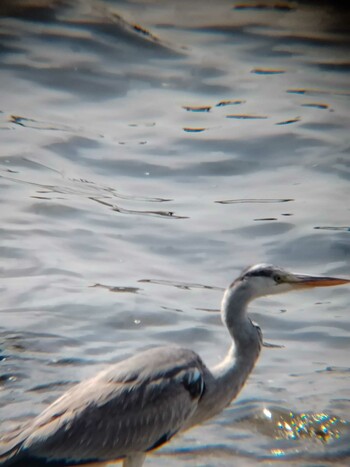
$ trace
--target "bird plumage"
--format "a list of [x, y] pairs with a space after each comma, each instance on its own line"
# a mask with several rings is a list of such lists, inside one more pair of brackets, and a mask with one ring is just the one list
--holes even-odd
[[115, 364], [91, 379], [74, 386], [16, 434], [6, 442], [11, 445], [7, 463], [11, 466], [11, 460], [15, 457], [23, 459], [23, 466], [28, 465], [29, 459], [46, 459], [54, 465], [59, 460], [63, 459], [74, 465], [112, 459], [123, 458], [131, 452], [146, 452], [159, 446], [171, 438], [193, 414], [204, 391], [204, 374], [208, 371], [199, 357], [192, 351], [174, 347], [162, 347], [149, 350]]
[[244, 271], [225, 292], [221, 306], [222, 319], [230, 335], [231, 346], [224, 360], [213, 368], [208, 369], [196, 352], [178, 347], [161, 347], [145, 351], [113, 365], [93, 378], [82, 382], [70, 389], [39, 415], [2, 439], [0, 446], [0, 467], [62, 467], [70, 465], [93, 465], [99, 462], [123, 459], [123, 467], [142, 467], [146, 453], [162, 445], [178, 433], [204, 421], [219, 413], [236, 397], [254, 367], [262, 346], [262, 336], [260, 328], [252, 323], [247, 314], [247, 307], [250, 301], [260, 296], [308, 287], [348, 284], [350, 280], [292, 274], [280, 268], [264, 264], [254, 266]]

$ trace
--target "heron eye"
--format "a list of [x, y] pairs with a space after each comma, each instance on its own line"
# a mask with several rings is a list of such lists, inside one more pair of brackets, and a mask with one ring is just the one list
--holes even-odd
[[275, 282], [278, 284], [282, 282], [282, 277], [279, 275], [275, 275], [274, 278]]

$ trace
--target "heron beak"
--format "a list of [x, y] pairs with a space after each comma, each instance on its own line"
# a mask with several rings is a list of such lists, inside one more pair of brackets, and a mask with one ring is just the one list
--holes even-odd
[[350, 283], [349, 279], [338, 278], [330, 277], [316, 276], [306, 275], [294, 274], [289, 278], [288, 282], [289, 282], [297, 287], [295, 288], [325, 287], [348, 284]]

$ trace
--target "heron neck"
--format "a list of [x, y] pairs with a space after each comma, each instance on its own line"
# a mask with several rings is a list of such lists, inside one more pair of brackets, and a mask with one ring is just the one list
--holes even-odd
[[221, 309], [222, 317], [223, 321], [227, 328], [233, 342], [224, 360], [211, 370], [215, 381], [216, 400], [221, 400], [221, 409], [228, 405], [237, 395], [243, 386], [252, 370], [260, 353], [261, 347], [261, 337], [257, 330], [248, 317], [246, 309], [249, 302], [253, 297], [244, 289], [235, 285], [227, 290], [224, 296]]
[[223, 361], [208, 371], [206, 379], [206, 389], [197, 410], [185, 426], [185, 429], [203, 422], [221, 412], [237, 395], [246, 381], [254, 366], [260, 352], [262, 342], [259, 333], [247, 316], [246, 311], [247, 306], [250, 300], [254, 298], [245, 290], [236, 285], [234, 285], [225, 292], [221, 308], [222, 319], [230, 334], [232, 343], [228, 352]]

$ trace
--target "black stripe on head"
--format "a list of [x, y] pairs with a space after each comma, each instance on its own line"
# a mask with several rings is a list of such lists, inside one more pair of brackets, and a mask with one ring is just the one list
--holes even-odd
[[[241, 281], [245, 278], [254, 277], [266, 277], [274, 279], [276, 274], [276, 270], [280, 269], [269, 264], [259, 264], [257, 265], [251, 266], [243, 270], [239, 277], [231, 284], [229, 288], [230, 288], [234, 287], [236, 283]], [[281, 272], [282, 274], [282, 269]]]
[[242, 278], [245, 277], [270, 277], [272, 278], [276, 272], [276, 267], [266, 264], [260, 264], [262, 265], [258, 265], [250, 267], [243, 271], [240, 277]]

